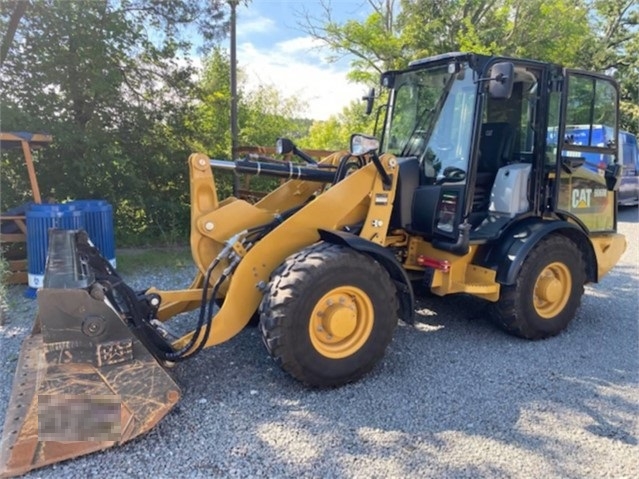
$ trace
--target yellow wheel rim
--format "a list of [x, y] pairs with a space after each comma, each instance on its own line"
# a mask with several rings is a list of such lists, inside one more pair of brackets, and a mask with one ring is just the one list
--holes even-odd
[[553, 318], [563, 310], [569, 299], [572, 289], [572, 277], [570, 271], [566, 265], [559, 262], [555, 262], [550, 264], [542, 270], [538, 277], [534, 287], [534, 306], [536, 311], [539, 316], [545, 319], [549, 319]]
[[372, 303], [367, 294], [358, 288], [350, 286], [340, 286], [326, 293], [316, 304], [312, 312], [309, 324], [309, 334], [312, 345], [323, 356], [334, 359], [339, 359], [347, 357], [357, 352], [367, 341], [373, 328], [374, 320], [374, 309]]

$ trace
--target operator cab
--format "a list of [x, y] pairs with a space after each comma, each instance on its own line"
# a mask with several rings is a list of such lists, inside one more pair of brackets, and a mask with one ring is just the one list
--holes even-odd
[[[460, 53], [450, 53], [412, 62], [407, 70], [388, 72], [382, 75], [382, 85], [389, 88], [390, 92], [380, 151], [397, 156], [400, 167], [399, 182], [391, 223], [392, 227], [401, 228], [432, 241], [433, 246], [463, 255], [470, 244], [494, 241], [512, 224], [528, 216], [560, 215], [570, 218], [592, 230], [612, 230], [615, 226], [615, 211], [609, 211], [618, 180], [616, 143], [596, 144], [592, 141], [577, 145], [564, 137], [567, 123], [587, 124], [606, 123], [614, 133], [617, 128], [616, 105], [618, 96], [614, 81], [605, 76], [563, 69], [559, 66], [534, 61]], [[585, 153], [593, 150], [602, 155], [604, 168], [593, 175], [583, 160]], [[613, 220], [601, 223], [594, 217], [603, 212]]]

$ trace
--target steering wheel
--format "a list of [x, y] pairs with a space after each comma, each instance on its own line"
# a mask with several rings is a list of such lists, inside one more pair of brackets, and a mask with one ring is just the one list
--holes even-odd
[[347, 176], [356, 170], [366, 165], [364, 158], [350, 155], [349, 153], [341, 158], [337, 169], [334, 184], [340, 181]]
[[443, 177], [437, 180], [437, 184], [443, 184], [449, 182], [458, 182], [466, 180], [466, 171], [460, 168], [452, 166], [448, 166], [442, 171]]

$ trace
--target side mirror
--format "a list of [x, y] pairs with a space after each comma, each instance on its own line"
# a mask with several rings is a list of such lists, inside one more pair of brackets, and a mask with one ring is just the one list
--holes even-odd
[[362, 100], [366, 101], [366, 107], [365, 111], [366, 115], [370, 115], [372, 111], [374, 103], [375, 97], [375, 88], [371, 88], [366, 96], [362, 97]]
[[276, 154], [281, 155], [288, 154], [294, 152], [295, 148], [294, 143], [290, 139], [286, 138], [277, 138], [275, 148]]
[[623, 169], [622, 165], [616, 164], [612, 164], [607, 166], [604, 176], [606, 182], [606, 186], [609, 191], [618, 191], [620, 185], [620, 181], [622, 176]]
[[379, 150], [379, 140], [375, 137], [365, 135], [361, 134], [352, 134], [350, 141], [350, 151], [351, 155], [356, 156], [362, 156], [375, 151]]
[[514, 80], [514, 65], [510, 62], [501, 62], [494, 64], [491, 68], [491, 73], [489, 81], [489, 93], [492, 98], [501, 99], [508, 99], [511, 97]]

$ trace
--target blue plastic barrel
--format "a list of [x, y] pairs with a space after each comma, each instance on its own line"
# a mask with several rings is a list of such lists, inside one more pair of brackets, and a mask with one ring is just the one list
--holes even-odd
[[48, 232], [50, 228], [66, 229], [71, 230], [84, 228], [84, 212], [72, 205], [58, 204], [32, 204], [26, 212], [27, 234], [27, 255], [28, 277], [28, 286], [25, 296], [31, 298], [35, 297], [37, 289], [42, 287], [44, 277], [48, 247]]
[[115, 269], [116, 265], [114, 228], [113, 223], [113, 207], [105, 200], [94, 200], [87, 199], [83, 200], [76, 200], [70, 203], [83, 211], [84, 215], [85, 228], [91, 241], [100, 252], [111, 264]]

